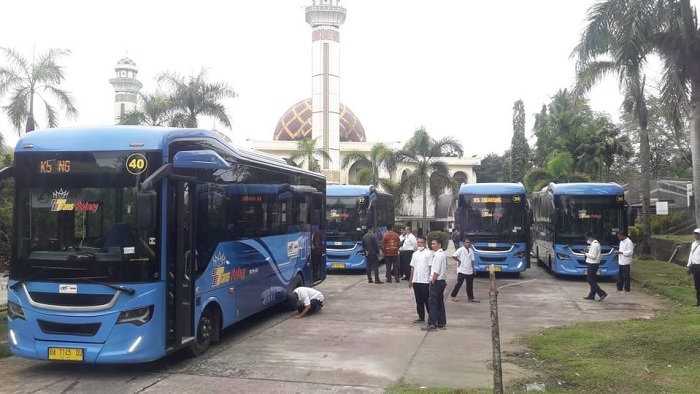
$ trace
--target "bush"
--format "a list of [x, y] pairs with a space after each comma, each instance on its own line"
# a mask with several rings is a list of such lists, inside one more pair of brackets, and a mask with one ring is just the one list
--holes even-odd
[[448, 234], [442, 231], [432, 231], [428, 233], [427, 238], [427, 244], [431, 246], [431, 241], [435, 239], [439, 239], [442, 243], [442, 247], [444, 251], [445, 250], [447, 249], [450, 238]]
[[669, 229], [681, 223], [683, 219], [682, 213], [678, 212], [674, 212], [667, 215], [651, 215], [651, 226], [652, 234], [660, 234], [664, 233]]
[[639, 226], [629, 226], [628, 229], [628, 236], [632, 241], [635, 245], [637, 245], [641, 242], [642, 238], [642, 234], [643, 232], [641, 227]]

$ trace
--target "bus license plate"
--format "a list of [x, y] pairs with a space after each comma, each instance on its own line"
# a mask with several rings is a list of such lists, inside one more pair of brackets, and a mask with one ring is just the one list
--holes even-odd
[[80, 348], [70, 348], [48, 347], [48, 360], [73, 361], [84, 361], [84, 349]]
[[345, 268], [345, 264], [343, 263], [332, 263], [331, 266], [332, 269], [343, 269]]
[[497, 272], [501, 272], [503, 267], [495, 265], [493, 266], [487, 266], [486, 268], [486, 272], [492, 272], [490, 271]]

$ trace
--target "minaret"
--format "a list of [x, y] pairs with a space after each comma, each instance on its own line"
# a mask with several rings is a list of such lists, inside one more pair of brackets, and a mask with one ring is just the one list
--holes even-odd
[[137, 102], [137, 95], [143, 84], [135, 78], [138, 73], [138, 69], [134, 61], [127, 57], [119, 61], [115, 67], [116, 77], [108, 81], [113, 85], [115, 92], [115, 123], [118, 123], [122, 115], [135, 109]]
[[344, 23], [346, 16], [346, 10], [339, 5], [339, 0], [313, 0], [313, 5], [306, 7], [306, 22], [312, 26], [312, 138], [317, 139], [317, 147], [321, 148], [329, 154], [331, 160], [319, 157], [323, 174], [329, 183], [339, 183], [340, 179], [340, 112], [339, 35], [339, 28]]

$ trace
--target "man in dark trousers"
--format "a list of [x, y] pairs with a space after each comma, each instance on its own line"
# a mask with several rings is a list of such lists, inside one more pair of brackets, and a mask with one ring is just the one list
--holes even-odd
[[603, 301], [607, 297], [607, 293], [600, 288], [597, 281], [597, 274], [601, 258], [601, 247], [599, 243], [592, 232], [588, 232], [586, 235], [588, 246], [585, 253], [587, 266], [587, 278], [590, 288], [589, 295], [583, 299], [594, 300], [597, 294], [599, 297], [599, 301]]
[[374, 227], [370, 226], [367, 232], [362, 239], [362, 244], [365, 256], [367, 277], [369, 283], [373, 283], [372, 278], [372, 271], [374, 274], [374, 283], [381, 284], [385, 282], [380, 281], [379, 275], [378, 264], [379, 263], [378, 258], [380, 247], [374, 232]]
[[392, 274], [395, 279], [396, 283], [400, 282], [399, 250], [400, 244], [400, 239], [398, 234], [393, 231], [393, 226], [389, 226], [387, 231], [383, 236], [381, 245], [384, 256], [386, 271], [386, 280], [388, 283], [392, 283]]

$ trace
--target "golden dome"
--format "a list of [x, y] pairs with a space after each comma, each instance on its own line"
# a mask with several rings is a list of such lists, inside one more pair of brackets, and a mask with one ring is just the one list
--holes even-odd
[[[296, 141], [306, 138], [311, 138], [312, 124], [312, 99], [309, 98], [298, 102], [285, 112], [278, 122], [273, 137], [274, 140], [290, 141]], [[340, 142], [365, 142], [366, 138], [364, 129], [360, 121], [348, 107], [340, 102]]]

